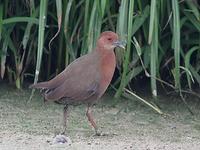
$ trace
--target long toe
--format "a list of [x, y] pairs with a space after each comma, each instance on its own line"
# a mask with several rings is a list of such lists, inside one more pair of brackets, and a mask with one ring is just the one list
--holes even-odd
[[95, 136], [104, 136], [106, 135], [102, 132], [98, 130], [95, 131]]
[[66, 130], [62, 130], [64, 131], [59, 134], [61, 135], [66, 135]]
[[98, 131], [96, 131], [95, 134], [95, 136], [114, 136], [118, 134], [115, 133], [106, 133]]

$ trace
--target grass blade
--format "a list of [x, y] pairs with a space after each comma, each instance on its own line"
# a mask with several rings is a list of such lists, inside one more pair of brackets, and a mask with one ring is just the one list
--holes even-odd
[[149, 32], [148, 43], [151, 44], [153, 35], [154, 26], [155, 20], [154, 21], [155, 17], [156, 5], [156, 0], [151, 0], [150, 13], [150, 17]]
[[144, 10], [142, 14], [137, 16], [136, 17], [134, 21], [133, 25], [132, 29], [133, 27], [132, 34], [136, 34], [135, 33], [144, 23], [147, 18], [148, 18], [149, 14], [149, 8], [150, 10], [149, 5], [147, 5]]
[[174, 51], [175, 67], [174, 75], [175, 81], [175, 86], [176, 88], [180, 88], [180, 66], [179, 68], [180, 64], [180, 22], [179, 7], [178, 0], [172, 0], [172, 4], [173, 20], [173, 35]]
[[9, 41], [8, 41], [10, 34], [11, 33], [5, 33], [5, 35], [2, 48], [1, 55], [1, 78], [3, 79], [5, 73], [5, 69], [6, 67], [5, 66], [7, 54], [8, 44]]
[[155, 16], [152, 36], [153, 36], [151, 45], [150, 46], [151, 53], [150, 68], [150, 73], [153, 78], [151, 78], [151, 88], [153, 96], [157, 96], [157, 90], [156, 79], [158, 64], [158, 20], [157, 11], [155, 11]]
[[62, 15], [62, 1], [60, 0], [56, 0], [56, 4], [57, 16], [58, 22], [57, 20], [58, 25], [58, 29], [56, 33], [52, 38], [49, 43], [49, 49], [51, 49], [50, 46], [52, 41], [56, 38], [59, 33], [61, 29]]
[[[37, 83], [40, 71], [42, 56], [43, 52], [44, 40], [44, 36], [46, 21], [46, 19], [47, 15], [46, 17], [47, 8], [48, 0], [44, 0], [40, 1], [40, 6], [39, 23], [38, 38], [38, 42], [37, 57], [36, 68], [35, 73], [34, 84]], [[30, 97], [28, 103], [32, 98], [35, 90], [33, 89]]]
[[[191, 68], [191, 63], [190, 65], [191, 55], [192, 55], [194, 51], [199, 50], [199, 46], [195, 46], [193, 47], [186, 53], [184, 61], [185, 61], [185, 69], [186, 67], [189, 71]], [[187, 72], [186, 72], [188, 84], [190, 89], [192, 89], [191, 86], [191, 78], [189, 73]]]
[[[28, 22], [27, 26], [25, 30], [22, 42], [23, 46], [24, 51], [25, 50], [29, 39], [30, 37], [31, 29], [33, 25], [33, 23], [32, 22]], [[39, 10], [39, 9], [38, 7], [32, 15], [32, 17], [34, 17], [38, 16]]]
[[10, 18], [4, 19], [2, 23], [3, 25], [8, 24], [20, 22], [30, 22], [35, 24], [39, 24], [39, 20], [37, 18], [31, 17], [14, 17]]
[[0, 42], [1, 40], [2, 32], [3, 18], [3, 6], [4, 5], [0, 4]]
[[123, 71], [120, 85], [115, 95], [115, 97], [119, 98], [117, 97], [121, 96], [122, 92], [124, 89], [126, 85], [125, 86], [126, 81], [125, 81], [127, 74], [129, 61], [131, 46], [132, 31], [133, 29], [132, 30], [133, 24], [132, 26], [133, 22], [133, 18], [134, 4], [134, 0], [130, 1], [129, 2], [129, 7], [128, 22], [128, 28], [127, 47], [125, 57], [123, 64]]
[[[125, 0], [122, 0], [121, 3], [120, 8], [119, 6], [119, 11], [117, 23], [117, 29], [116, 29], [118, 34], [120, 38], [120, 39], [124, 40], [127, 39], [127, 32], [128, 16], [128, 6], [129, 2]], [[122, 64], [124, 54], [123, 50], [122, 52], [119, 48], [116, 48], [115, 53], [116, 53], [117, 61], [117, 67], [120, 71], [121, 70]]]

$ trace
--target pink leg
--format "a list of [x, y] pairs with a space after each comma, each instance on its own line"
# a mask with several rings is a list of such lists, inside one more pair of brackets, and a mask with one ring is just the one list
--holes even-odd
[[88, 120], [91, 124], [95, 130], [96, 135], [101, 135], [98, 133], [98, 129], [96, 124], [91, 113], [91, 109], [89, 105], [87, 108], [87, 110], [86, 115], [88, 119]]
[[63, 110], [63, 133], [61, 134], [65, 134], [66, 130], [67, 114], [68, 114], [68, 105], [66, 105]]

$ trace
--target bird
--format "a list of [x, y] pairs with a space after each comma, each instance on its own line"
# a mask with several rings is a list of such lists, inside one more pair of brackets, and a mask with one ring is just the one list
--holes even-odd
[[96, 135], [100, 135], [100, 133], [92, 115], [91, 107], [100, 99], [105, 92], [109, 85], [112, 79], [115, 70], [116, 64], [116, 58], [114, 50], [117, 47], [125, 49], [126, 44], [124, 41], [120, 40], [118, 34], [114, 32], [110, 31], [106, 31], [101, 33], [98, 39], [97, 38], [96, 46], [93, 51], [76, 59], [71, 63], [59, 74], [52, 79], [51, 80], [30, 85], [30, 88], [40, 89], [43, 91], [44, 101], [52, 101], [64, 105], [63, 116], [63, 122], [64, 130], [63, 135], [66, 131], [66, 123], [68, 111], [68, 105], [84, 104], [88, 105], [87, 106], [86, 115], [89, 121], [94, 129]]

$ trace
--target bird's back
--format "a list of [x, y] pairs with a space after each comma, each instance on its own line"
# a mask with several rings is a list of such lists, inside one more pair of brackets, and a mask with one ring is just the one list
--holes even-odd
[[59, 103], [59, 100], [66, 103], [69, 103], [81, 101], [85, 101], [91, 97], [97, 96], [100, 83], [101, 74], [100, 73], [100, 68], [99, 57], [96, 51], [95, 51], [77, 59], [73, 62], [62, 72], [50, 81], [44, 82], [39, 83], [32, 86], [34, 88], [38, 88], [45, 89], [45, 99], [47, 100], [54, 101], [58, 101]]

